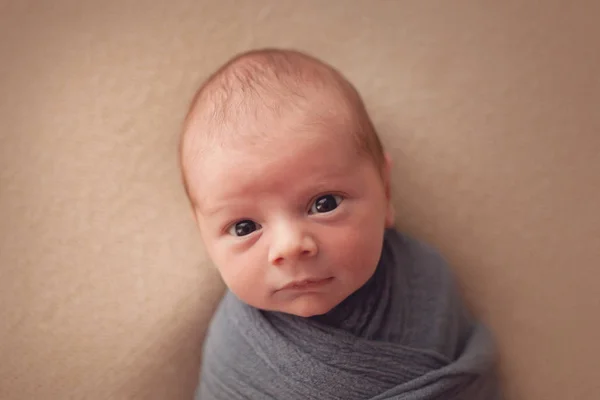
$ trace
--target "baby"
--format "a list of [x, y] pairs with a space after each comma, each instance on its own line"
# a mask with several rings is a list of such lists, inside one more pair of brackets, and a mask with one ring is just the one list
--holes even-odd
[[185, 121], [180, 148], [182, 177], [204, 245], [228, 289], [212, 320], [205, 343], [200, 383], [197, 393], [198, 399], [500, 399], [494, 372], [494, 349], [487, 331], [469, 316], [458, 295], [448, 267], [433, 249], [394, 230], [394, 209], [390, 198], [391, 160], [384, 150], [358, 92], [336, 69], [306, 54], [293, 50], [263, 49], [239, 54], [214, 73], [198, 90]]

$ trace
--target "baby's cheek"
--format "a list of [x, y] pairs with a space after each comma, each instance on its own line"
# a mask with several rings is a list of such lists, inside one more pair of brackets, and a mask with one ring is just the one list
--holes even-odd
[[370, 223], [359, 224], [347, 230], [344, 240], [338, 243], [339, 254], [343, 259], [344, 264], [350, 269], [368, 269], [376, 265], [380, 257], [381, 250], [383, 239], [383, 224], [374, 224], [372, 220]]
[[245, 252], [240, 254], [229, 254], [223, 257], [220, 269], [221, 275], [227, 287], [243, 301], [251, 305], [262, 308], [266, 290], [264, 271], [260, 262], [252, 252]]
[[228, 279], [232, 286], [245, 286], [252, 277], [252, 266], [248, 259], [241, 257], [231, 256], [233, 257], [229, 257], [224, 268], [227, 271]]

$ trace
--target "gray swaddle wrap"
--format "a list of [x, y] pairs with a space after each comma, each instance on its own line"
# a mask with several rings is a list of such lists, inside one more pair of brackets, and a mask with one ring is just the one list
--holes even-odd
[[456, 289], [451, 272], [437, 253], [427, 245], [388, 229], [378, 268], [373, 276], [364, 286], [327, 314], [311, 318], [303, 318], [282, 313], [261, 311], [243, 303], [228, 291], [223, 299], [211, 323], [205, 344], [200, 384], [196, 396], [199, 400], [270, 399], [332, 399], [481, 400], [495, 400], [501, 397], [495, 373], [495, 355], [493, 343], [487, 330], [469, 316]]

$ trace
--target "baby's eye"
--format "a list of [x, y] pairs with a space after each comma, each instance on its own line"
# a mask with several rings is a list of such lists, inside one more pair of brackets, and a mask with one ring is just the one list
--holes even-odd
[[248, 235], [257, 230], [261, 228], [261, 226], [253, 221], [249, 220], [243, 220], [234, 224], [228, 229], [228, 233], [233, 236], [237, 236], [240, 237]]
[[323, 196], [318, 197], [312, 205], [311, 204], [310, 214], [321, 213], [325, 213], [330, 212], [337, 208], [342, 201], [343, 200], [341, 196], [328, 194]]

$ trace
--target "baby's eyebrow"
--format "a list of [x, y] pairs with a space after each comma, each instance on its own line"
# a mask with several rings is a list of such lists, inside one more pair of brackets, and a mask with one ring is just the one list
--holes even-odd
[[201, 212], [206, 215], [209, 216], [217, 214], [223, 211], [226, 207], [225, 205], [215, 205], [217, 206], [205, 207], [199, 207]]
[[199, 209], [203, 215], [210, 216], [219, 214], [229, 209], [229, 210], [239, 208], [243, 205], [239, 203], [223, 202], [218, 202], [218, 203], [206, 205], [199, 205]]

